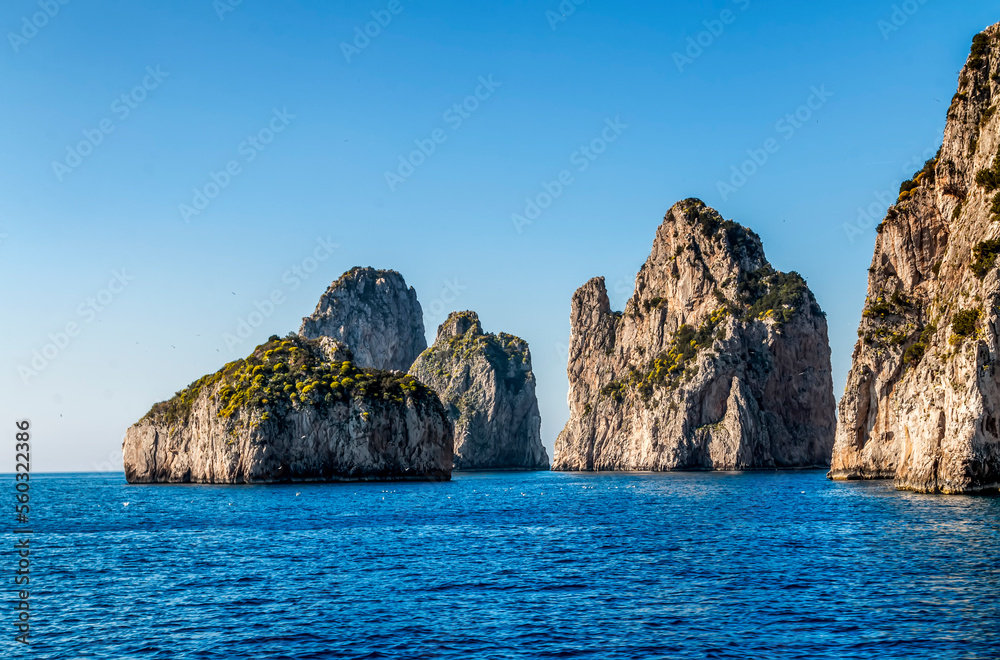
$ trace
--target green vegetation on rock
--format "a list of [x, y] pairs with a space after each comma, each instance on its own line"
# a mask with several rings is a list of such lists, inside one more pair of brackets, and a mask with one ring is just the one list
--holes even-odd
[[893, 292], [890, 298], [891, 303], [898, 308], [903, 309], [909, 308], [913, 305], [908, 297], [900, 291], [898, 290]]
[[970, 59], [968, 65], [973, 68], [979, 68], [984, 62], [984, 58], [989, 52], [990, 37], [985, 33], [979, 33], [973, 39], [970, 55]]
[[976, 183], [986, 189], [987, 192], [991, 192], [1000, 188], [1000, 150], [994, 157], [992, 165], [989, 168], [978, 171], [975, 178]]
[[990, 239], [976, 244], [973, 249], [973, 260], [970, 267], [973, 272], [979, 279], [983, 279], [993, 267], [995, 264], [997, 255], [1000, 254], [1000, 239]]
[[294, 336], [284, 339], [271, 338], [267, 343], [257, 347], [248, 358], [229, 363], [217, 373], [203, 377], [168, 401], [154, 405], [143, 419], [170, 424], [186, 423], [195, 400], [206, 390], [218, 385], [219, 418], [230, 418], [247, 411], [260, 412], [263, 421], [273, 418], [278, 413], [305, 406], [323, 407], [357, 398], [373, 404], [379, 402], [403, 403], [408, 396], [419, 402], [433, 401], [435, 394], [411, 376], [357, 368], [350, 362], [328, 362], [324, 360], [318, 342]]
[[675, 388], [686, 377], [691, 377], [697, 373], [697, 365], [691, 364], [700, 351], [711, 346], [716, 339], [723, 340], [725, 335], [724, 330], [717, 328], [729, 314], [728, 309], [722, 308], [717, 310], [696, 329], [688, 325], [681, 325], [674, 334], [670, 348], [660, 353], [640, 370], [633, 369], [627, 378], [613, 381], [600, 390], [601, 397], [609, 397], [620, 403], [630, 389], [636, 389], [644, 400], [648, 400], [657, 387]]
[[718, 213], [706, 206], [702, 200], [694, 198], [690, 198], [681, 202], [681, 207], [688, 220], [693, 223], [701, 225], [701, 229], [704, 236], [709, 237], [713, 236], [719, 228], [727, 224]]
[[917, 365], [922, 359], [926, 351], [927, 346], [924, 343], [918, 342], [910, 346], [906, 351], [904, 355], [904, 360], [908, 365], [913, 366]]
[[[992, 164], [989, 168], [977, 172], [975, 179], [976, 183], [981, 186], [988, 192], [992, 192], [1000, 189], [1000, 147], [994, 158]], [[1000, 191], [993, 198], [991, 206], [991, 213], [995, 216], [1000, 216]]]
[[[143, 420], [157, 420], [172, 426], [185, 422], [190, 414], [193, 404], [206, 388], [210, 388], [218, 383], [223, 376], [223, 370], [215, 374], [207, 375], [196, 381], [183, 390], [176, 393], [172, 399], [155, 404], [149, 412], [144, 416]], [[231, 363], [226, 369], [235, 363]]]
[[899, 291], [894, 291], [887, 300], [884, 296], [878, 296], [874, 300], [868, 299], [861, 315], [865, 318], [883, 320], [891, 316], [903, 316], [910, 312], [914, 305], [912, 301]]
[[[723, 241], [731, 253], [756, 258], [763, 258], [763, 253], [759, 236], [751, 230], [731, 220], [726, 220], [713, 209], [709, 208], [699, 199], [691, 198], [681, 202], [681, 208], [689, 221], [695, 224], [699, 224], [703, 235], [707, 237], [716, 237]], [[693, 246], [697, 251], [697, 243]]]
[[998, 106], [994, 105], [986, 109], [983, 113], [979, 122], [978, 131], [981, 132], [986, 126], [995, 114], [997, 112]]
[[418, 363], [423, 371], [439, 378], [463, 377], [466, 372], [465, 365], [478, 358], [485, 359], [498, 376], [503, 376], [505, 386], [512, 390], [519, 390], [531, 375], [530, 364], [530, 352], [527, 342], [518, 336], [502, 332], [491, 334], [483, 332], [477, 315], [472, 312], [455, 312], [450, 315], [447, 324], [452, 324], [457, 332], [464, 330], [463, 334], [453, 334], [444, 339], [440, 339], [420, 355]]
[[932, 185], [936, 179], [935, 169], [939, 159], [941, 150], [939, 149], [935, 156], [927, 160], [921, 170], [918, 170], [912, 178], [902, 183], [899, 190], [899, 196], [897, 203], [903, 201], [912, 195], [913, 191], [925, 184]]
[[876, 347], [895, 347], [905, 345], [917, 327], [917, 320], [920, 316], [921, 306], [912, 300], [901, 291], [897, 290], [890, 294], [867, 298], [862, 316], [871, 322], [859, 329], [858, 334], [866, 342]]
[[976, 329], [976, 323], [981, 315], [981, 311], [977, 309], [962, 310], [956, 313], [952, 321], [952, 331], [957, 335], [964, 337], [974, 334]]
[[741, 302], [749, 307], [744, 317], [746, 321], [772, 319], [780, 326], [789, 321], [806, 305], [810, 306], [813, 314], [823, 314], [803, 279], [797, 272], [783, 273], [776, 271], [769, 265], [743, 276], [737, 287], [737, 294]]
[[648, 312], [654, 309], [660, 309], [666, 307], [667, 303], [667, 299], [660, 297], [655, 297], [643, 303], [644, 310]]
[[926, 353], [929, 344], [934, 335], [937, 330], [936, 324], [930, 323], [922, 330], [918, 340], [905, 351], [904, 356], [904, 361], [911, 366], [916, 366], [922, 359]]

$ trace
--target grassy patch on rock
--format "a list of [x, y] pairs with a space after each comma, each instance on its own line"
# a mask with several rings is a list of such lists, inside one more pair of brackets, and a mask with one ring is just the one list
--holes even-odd
[[982, 315], [982, 310], [978, 309], [964, 309], [957, 312], [952, 319], [951, 328], [953, 333], [949, 339], [950, 344], [956, 346], [960, 344], [967, 338], [976, 334], [977, 324]]
[[976, 244], [973, 249], [973, 260], [970, 267], [977, 278], [983, 279], [993, 267], [995, 264], [997, 255], [1000, 254], [1000, 239], [990, 239]]
[[317, 341], [291, 336], [284, 339], [273, 338], [266, 343], [257, 347], [249, 357], [230, 363], [214, 374], [203, 377], [167, 401], [155, 404], [142, 420], [173, 425], [187, 423], [193, 404], [205, 391], [217, 387], [218, 417], [228, 419], [246, 412], [259, 412], [263, 421], [285, 414], [291, 409], [310, 406], [322, 409], [337, 403], [359, 398], [371, 404], [382, 403], [402, 404], [408, 397], [419, 402], [433, 401], [437, 395], [411, 376], [358, 368], [351, 361], [331, 362], [324, 360]]
[[803, 278], [797, 272], [781, 273], [768, 266], [742, 276], [737, 288], [738, 300], [748, 308], [743, 318], [748, 321], [772, 319], [780, 326], [789, 321], [806, 306], [810, 307], [813, 313], [818, 315], [822, 313]]
[[656, 388], [665, 387], [672, 389], [678, 386], [685, 377], [691, 377], [697, 373], [697, 365], [693, 364], [699, 352], [711, 346], [715, 340], [724, 338], [724, 329], [718, 327], [729, 314], [727, 308], [718, 309], [696, 329], [689, 325], [681, 325], [674, 334], [670, 348], [660, 353], [640, 369], [633, 369], [627, 378], [615, 380], [603, 387], [600, 392], [601, 397], [608, 397], [620, 403], [631, 389], [637, 390], [644, 400], [649, 400]]

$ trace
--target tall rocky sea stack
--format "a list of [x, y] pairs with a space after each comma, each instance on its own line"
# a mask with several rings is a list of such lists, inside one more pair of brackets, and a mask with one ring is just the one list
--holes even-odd
[[129, 429], [122, 445], [126, 478], [131, 483], [265, 483], [283, 481], [341, 480], [442, 480], [450, 478], [453, 448], [452, 424], [435, 393], [409, 375], [356, 368], [345, 346], [328, 338], [312, 341], [293, 335], [285, 339], [274, 337], [245, 359], [230, 363], [217, 373], [202, 378], [170, 400], [155, 405], [143, 419]]
[[439, 328], [435, 344], [420, 355], [409, 372], [438, 393], [455, 425], [454, 469], [548, 469], [549, 461], [540, 436], [540, 417], [535, 391], [535, 382], [528, 345], [523, 339], [505, 333], [485, 334], [476, 313], [467, 311], [452, 313]]
[[800, 275], [778, 272], [766, 261], [759, 236], [743, 226], [726, 220], [699, 200], [688, 199], [672, 207], [657, 231], [651, 254], [637, 276], [635, 291], [622, 312], [612, 311], [603, 278], [594, 278], [576, 292], [572, 301], [568, 373], [571, 417], [556, 441], [553, 470], [641, 470], [791, 468], [828, 465], [835, 432], [835, 410], [826, 319]]
[[407, 371], [419, 354], [427, 347], [421, 307], [414, 289], [407, 286], [402, 276], [397, 271], [355, 267], [335, 281], [322, 296], [314, 313], [304, 319], [300, 332], [303, 337], [314, 339], [325, 336], [345, 343], [353, 353], [356, 365], [362, 368]]
[[937, 156], [901, 188], [899, 199], [879, 226], [866, 300], [845, 393], [840, 402], [839, 423], [830, 476], [834, 478], [893, 478], [898, 488], [927, 492], [962, 493], [997, 489], [1000, 484], [1000, 345], [998, 341], [1000, 293], [997, 259], [1000, 249], [1000, 84], [1000, 24], [976, 36], [948, 114], [943, 144]]

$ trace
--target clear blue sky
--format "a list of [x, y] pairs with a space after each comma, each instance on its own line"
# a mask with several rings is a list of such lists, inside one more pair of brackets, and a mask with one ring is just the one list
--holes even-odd
[[[885, 213], [877, 193], [895, 189], [940, 143], [945, 113], [974, 33], [1000, 19], [998, 2], [913, 0], [894, 19], [892, 2], [581, 2], [516, 2], [260, 1], [88, 2], [51, 0], [48, 18], [35, 0], [9, 0], [0, 11], [0, 119], [0, 266], [3, 420], [28, 417], [35, 423], [34, 470], [120, 469], [120, 437], [151, 406], [274, 334], [296, 330], [331, 280], [355, 264], [397, 269], [416, 288], [424, 309], [429, 341], [450, 309], [478, 310], [487, 330], [517, 333], [531, 343], [548, 451], [566, 418], [565, 348], [571, 294], [591, 276], [605, 275], [616, 307], [625, 301], [665, 211], [679, 199], [696, 196], [759, 233], [774, 267], [803, 273], [829, 318], [836, 394], [841, 395], [856, 334], [875, 234], [869, 225], [850, 238], [842, 225], [856, 221], [859, 206]], [[779, 148], [736, 192], [720, 193], [717, 183], [772, 137]], [[518, 232], [511, 219], [565, 169], [573, 178], [539, 217]], [[25, 380], [17, 371], [71, 322], [76, 333], [45, 367]], [[245, 342], [233, 348], [224, 339], [277, 289], [282, 295]], [[385, 178], [419, 142], [432, 154], [390, 187]], [[777, 123], [808, 101], [813, 87], [832, 94], [795, 127]], [[375, 11], [385, 24], [348, 49]], [[677, 59], [703, 31], [689, 61]], [[600, 154], [577, 153], [595, 140]], [[320, 238], [340, 247], [316, 252]], [[12, 469], [12, 450], [0, 468]]]

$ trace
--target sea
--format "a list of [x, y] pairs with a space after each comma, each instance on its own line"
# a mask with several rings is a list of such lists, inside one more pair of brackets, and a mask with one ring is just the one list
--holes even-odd
[[[938, 496], [895, 491], [890, 482], [830, 482], [821, 471], [730, 473], [457, 473], [446, 483], [326, 483], [259, 486], [127, 485], [122, 474], [31, 475], [29, 644], [16, 642], [14, 519], [0, 563], [5, 593], [0, 594], [0, 658], [320, 659], [503, 659], [800, 658], [1000, 658], [1000, 498], [984, 496]], [[8, 474], [0, 482], [13, 507], [14, 479]]]

